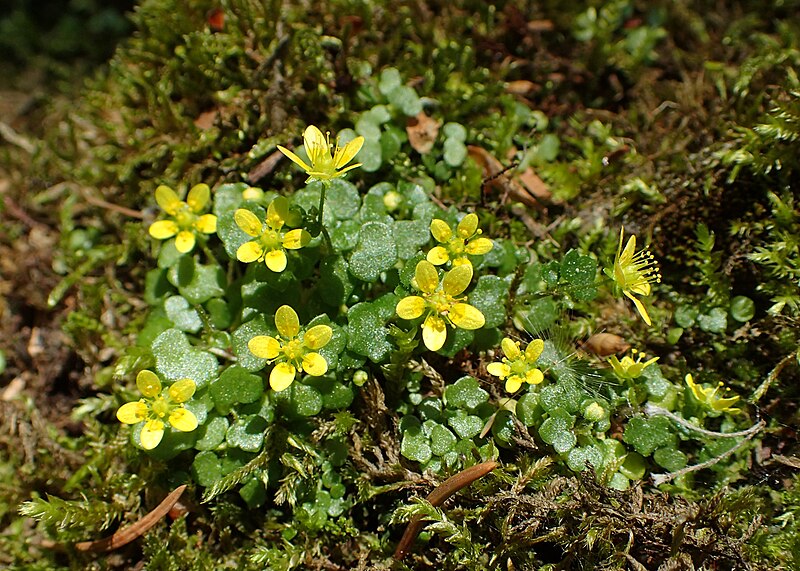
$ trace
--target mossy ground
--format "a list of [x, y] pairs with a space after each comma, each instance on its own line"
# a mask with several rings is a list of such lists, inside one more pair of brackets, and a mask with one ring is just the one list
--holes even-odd
[[[430, 515], [447, 528], [448, 543], [435, 535], [404, 562], [412, 569], [483, 569], [491, 557], [498, 568], [793, 569], [800, 565], [800, 493], [798, 489], [798, 336], [800, 260], [797, 194], [800, 130], [800, 26], [797, 2], [616, 2], [591, 9], [586, 3], [334, 2], [315, 7], [303, 2], [232, 0], [224, 3], [144, 1], [130, 15], [135, 31], [93, 75], [77, 82], [66, 70], [86, 68], [22, 53], [2, 99], [0, 239], [0, 348], [4, 357], [0, 402], [0, 564], [15, 569], [147, 569], [271, 568], [342, 569], [405, 568], [390, 558], [402, 526], [388, 524], [395, 508], [436, 483], [400, 457], [394, 415], [377, 383], [364, 386], [351, 425], [319, 425], [319, 432], [341, 430], [349, 435], [351, 478], [361, 489], [351, 516], [330, 522], [319, 535], [287, 536], [287, 514], [278, 505], [249, 511], [236, 494], [204, 504], [194, 488], [182, 498], [189, 515], [160, 523], [142, 539], [107, 556], [44, 547], [46, 536], [62, 542], [96, 539], [138, 519], [164, 497], [170, 481], [161, 463], [139, 455], [119, 433], [110, 394], [114, 365], [144, 321], [143, 283], [151, 248], [141, 221], [153, 219], [151, 192], [160, 183], [289, 182], [288, 172], [268, 169], [266, 150], [293, 137], [307, 123], [347, 126], [364, 106], [364, 81], [391, 65], [451, 120], [467, 126], [507, 166], [519, 127], [517, 106], [540, 112], [560, 142], [560, 159], [540, 165], [541, 193], [522, 205], [507, 187], [482, 183], [479, 169], [435, 186], [435, 198], [445, 204], [472, 205], [493, 221], [491, 231], [504, 232], [521, 242], [574, 246], [594, 242], [603, 227], [619, 225], [651, 239], [671, 296], [656, 303], [655, 318], [666, 325], [646, 338], [635, 324], [619, 329], [620, 306], [608, 300], [580, 322], [589, 331], [613, 326], [629, 343], [660, 355], [665, 366], [685, 366], [724, 381], [747, 398], [768, 378], [768, 392], [748, 409], [768, 427], [724, 472], [697, 476], [692, 489], [664, 495], [646, 481], [625, 493], [598, 487], [590, 477], [557, 475], [535, 452], [517, 459], [520, 472], [498, 471]], [[755, 301], [755, 317], [728, 328], [697, 320], [687, 308], [729, 303], [738, 295]], [[21, 502], [47, 494], [74, 501], [63, 509], [64, 530], [18, 515]], [[481, 361], [476, 355], [459, 355], [456, 360], [436, 359], [430, 365], [448, 380]], [[217, 8], [225, 16], [221, 30], [210, 17]], [[605, 147], [610, 132], [626, 145]], [[411, 159], [401, 174], [418, 176]]]

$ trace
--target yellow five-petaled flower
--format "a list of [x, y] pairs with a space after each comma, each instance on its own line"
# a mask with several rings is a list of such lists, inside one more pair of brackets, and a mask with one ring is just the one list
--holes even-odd
[[437, 351], [444, 345], [447, 335], [447, 325], [467, 330], [474, 330], [483, 327], [485, 323], [484, 315], [476, 308], [466, 303], [466, 296], [458, 298], [467, 288], [472, 280], [473, 272], [471, 264], [456, 266], [444, 275], [440, 284], [438, 271], [430, 262], [423, 260], [417, 264], [415, 271], [415, 286], [423, 296], [409, 296], [400, 300], [396, 307], [396, 314], [403, 319], [416, 319], [426, 314], [422, 329], [422, 335], [425, 346], [432, 351]]
[[645, 355], [633, 348], [632, 352], [636, 357], [636, 359], [627, 355], [620, 361], [616, 356], [612, 356], [607, 360], [611, 365], [614, 372], [621, 379], [626, 379], [630, 380], [638, 378], [646, 367], [658, 361], [659, 357], [652, 358], [646, 361], [642, 361]]
[[660, 283], [661, 277], [658, 266], [649, 250], [636, 251], [636, 237], [631, 235], [623, 250], [624, 228], [621, 228], [619, 245], [612, 269], [607, 268], [603, 271], [612, 279], [625, 296], [632, 300], [640, 315], [647, 324], [651, 326], [651, 321], [644, 304], [636, 296], [646, 296], [650, 295], [652, 283]]
[[433, 219], [430, 226], [430, 230], [433, 236], [440, 244], [431, 249], [427, 255], [427, 261], [435, 265], [441, 265], [452, 261], [453, 265], [470, 264], [467, 254], [472, 255], [482, 255], [488, 253], [493, 247], [492, 241], [484, 237], [480, 237], [481, 231], [478, 227], [478, 218], [476, 214], [470, 212], [458, 224], [454, 233], [447, 222], [440, 219]]
[[360, 163], [346, 166], [360, 150], [365, 140], [362, 136], [356, 137], [341, 148], [337, 141], [335, 150], [330, 142], [330, 137], [324, 135], [315, 125], [309, 125], [304, 132], [304, 148], [312, 165], [309, 165], [293, 152], [279, 145], [277, 147], [283, 154], [306, 171], [309, 176], [306, 182], [317, 180], [327, 183], [332, 179], [340, 177], [348, 171], [361, 166]]
[[740, 398], [738, 395], [730, 397], [724, 397], [718, 394], [727, 390], [722, 382], [718, 383], [717, 387], [713, 388], [706, 388], [695, 383], [691, 374], [686, 374], [685, 380], [693, 395], [701, 404], [715, 412], [737, 412], [740, 410], [732, 407]]
[[156, 188], [155, 197], [158, 204], [172, 219], [161, 220], [154, 223], [149, 227], [149, 233], [152, 237], [162, 240], [176, 236], [175, 247], [181, 253], [188, 253], [194, 248], [198, 234], [211, 234], [216, 232], [217, 218], [214, 214], [200, 214], [209, 202], [210, 190], [207, 184], [198, 184], [191, 188], [185, 202], [180, 200], [177, 194], [170, 187], [163, 185]]
[[280, 273], [287, 267], [287, 257], [285, 251], [299, 249], [307, 245], [311, 239], [311, 235], [304, 229], [296, 229], [285, 232], [281, 231], [290, 216], [288, 200], [282, 196], [278, 196], [269, 204], [266, 220], [263, 224], [256, 215], [247, 209], [237, 209], [234, 214], [234, 220], [243, 231], [256, 239], [246, 242], [239, 247], [236, 254], [238, 260], [245, 263], [257, 261], [264, 261], [267, 267], [274, 272]]
[[198, 425], [198, 420], [192, 412], [185, 408], [184, 403], [192, 397], [196, 389], [195, 381], [188, 379], [180, 379], [162, 391], [161, 382], [156, 374], [148, 370], [141, 370], [137, 376], [136, 383], [144, 398], [125, 404], [117, 410], [117, 417], [120, 422], [131, 425], [144, 422], [140, 435], [140, 441], [143, 448], [149, 450], [155, 448], [162, 439], [166, 425], [184, 432], [193, 431]]
[[274, 391], [282, 391], [289, 387], [294, 380], [297, 373], [301, 369], [311, 376], [322, 376], [327, 372], [328, 364], [324, 357], [316, 352], [328, 344], [332, 337], [332, 329], [327, 325], [317, 325], [308, 329], [302, 336], [298, 315], [289, 305], [283, 305], [275, 313], [275, 325], [279, 334], [277, 338], [263, 335], [253, 337], [248, 343], [249, 350], [257, 357], [267, 359], [269, 363], [277, 363], [270, 372], [269, 382]]
[[534, 339], [527, 346], [524, 352], [520, 349], [520, 343], [507, 337], [501, 341], [501, 347], [505, 356], [501, 362], [490, 363], [487, 367], [489, 373], [505, 381], [505, 391], [512, 393], [518, 392], [523, 383], [535, 385], [540, 384], [544, 378], [542, 371], [535, 365], [544, 348], [544, 342], [540, 339]]

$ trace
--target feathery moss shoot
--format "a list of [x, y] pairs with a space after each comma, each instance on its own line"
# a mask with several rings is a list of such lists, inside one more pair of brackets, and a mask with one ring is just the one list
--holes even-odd
[[643, 302], [635, 296], [650, 296], [652, 283], [660, 283], [661, 277], [657, 263], [649, 250], [641, 250], [636, 253], [636, 237], [631, 235], [623, 250], [624, 228], [621, 228], [618, 248], [612, 268], [605, 268], [604, 272], [614, 281], [616, 288], [633, 301], [638, 312], [647, 325], [653, 325]]

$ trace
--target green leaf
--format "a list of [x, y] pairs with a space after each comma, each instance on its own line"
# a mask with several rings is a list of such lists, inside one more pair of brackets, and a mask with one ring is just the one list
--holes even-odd
[[619, 467], [619, 472], [627, 478], [631, 480], [638, 480], [644, 477], [647, 465], [643, 456], [635, 452], [629, 452], [625, 457], [623, 464]]
[[262, 481], [257, 478], [251, 478], [240, 488], [239, 493], [240, 496], [245, 502], [250, 509], [258, 508], [264, 504], [267, 498], [266, 489]]
[[324, 208], [326, 214], [330, 213], [336, 220], [345, 220], [353, 218], [358, 212], [361, 205], [361, 198], [356, 187], [352, 183], [340, 178], [331, 181], [327, 189]]
[[285, 390], [274, 394], [276, 401], [286, 406], [286, 409], [290, 416], [299, 417], [309, 417], [317, 415], [322, 410], [323, 404], [323, 399], [321, 394], [316, 388], [302, 384], [296, 380]]
[[459, 438], [464, 439], [471, 439], [480, 434], [485, 423], [479, 416], [469, 415], [465, 410], [458, 410], [447, 421], [448, 425], [455, 431]]
[[399, 72], [396, 68], [390, 67], [382, 70], [378, 86], [380, 92], [385, 96], [389, 94], [394, 89], [402, 84], [402, 80]]
[[347, 315], [348, 319], [347, 335], [348, 339], [348, 349], [356, 353], [364, 356], [376, 363], [381, 363], [387, 358], [393, 347], [389, 340], [386, 324], [394, 314], [398, 299], [396, 295], [389, 293], [372, 302], [364, 302], [357, 304], [350, 308]]
[[594, 468], [598, 472], [603, 464], [604, 456], [601, 450], [597, 447], [593, 445], [588, 446], [584, 446], [572, 448], [568, 453], [566, 458], [569, 468], [575, 472], [581, 472], [590, 467]]
[[324, 408], [332, 410], [342, 410], [348, 408], [354, 399], [354, 393], [351, 387], [335, 380], [334, 376], [314, 377], [309, 376], [305, 380], [306, 384], [315, 388], [321, 394]]
[[559, 311], [557, 303], [551, 296], [548, 296], [532, 300], [529, 304], [521, 306], [516, 310], [514, 317], [514, 323], [517, 328], [528, 332], [532, 334], [547, 330], [556, 322], [559, 317]]
[[171, 267], [168, 273], [168, 278], [171, 283], [178, 288], [181, 295], [192, 304], [201, 304], [214, 297], [220, 297], [224, 295], [225, 273], [219, 266], [197, 264], [191, 256], [184, 256], [179, 263]]
[[397, 250], [392, 235], [392, 227], [378, 222], [368, 222], [360, 229], [359, 243], [350, 255], [349, 264], [349, 270], [352, 275], [365, 282], [373, 282], [377, 280], [381, 273], [391, 268], [397, 261]]
[[506, 318], [505, 307], [507, 302], [509, 290], [509, 282], [496, 276], [489, 275], [479, 277], [476, 287], [468, 296], [468, 303], [480, 310], [483, 314], [486, 320], [484, 327], [496, 327], [500, 326], [504, 323]]
[[661, 447], [675, 447], [677, 443], [677, 437], [674, 433], [670, 421], [662, 416], [647, 418], [637, 416], [630, 419], [625, 427], [623, 437], [624, 442], [630, 445], [638, 452], [644, 456], [648, 456]]
[[730, 311], [731, 316], [736, 320], [740, 322], [746, 322], [752, 319], [755, 314], [755, 303], [749, 297], [743, 296], [736, 296], [731, 300]]
[[[254, 238], [244, 232], [236, 223], [234, 219], [234, 210], [219, 215], [217, 222], [217, 234], [223, 243], [227, 254], [231, 260], [236, 260], [236, 253], [239, 247], [246, 242], [250, 241]], [[254, 213], [257, 218], [262, 221], [266, 219], [266, 212], [263, 208], [247, 203], [246, 208]]]
[[167, 272], [165, 269], [155, 268], [147, 272], [145, 279], [144, 299], [147, 304], [151, 306], [155, 306], [172, 292], [174, 291], [173, 287], [167, 279]]
[[571, 429], [575, 418], [561, 409], [551, 412], [551, 416], [544, 421], [539, 428], [538, 432], [543, 441], [551, 445], [558, 453], [563, 454], [567, 452], [574, 447], [577, 442], [577, 438]]
[[446, 427], [440, 424], [436, 424], [432, 429], [430, 433], [430, 448], [432, 453], [437, 456], [442, 456], [453, 449], [457, 442], [456, 436]]
[[214, 450], [224, 442], [229, 425], [228, 419], [221, 416], [214, 416], [198, 428], [198, 439], [195, 444], [195, 448], [202, 451], [209, 450]]
[[500, 410], [497, 413], [491, 427], [492, 434], [498, 443], [502, 445], [510, 445], [515, 432], [515, 430], [512, 413], [507, 410]]
[[518, 418], [524, 425], [529, 427], [540, 423], [542, 418], [543, 410], [539, 403], [539, 394], [530, 392], [523, 395], [518, 401], [516, 407], [516, 414]]
[[708, 314], [700, 315], [698, 319], [698, 325], [703, 330], [712, 333], [723, 333], [727, 327], [727, 313], [721, 308], [717, 307], [710, 310]]
[[180, 296], [175, 295], [170, 297], [165, 300], [164, 305], [165, 311], [167, 316], [177, 329], [191, 333], [195, 333], [201, 329], [203, 324], [196, 310], [191, 306], [187, 300]]
[[452, 139], [464, 143], [466, 140], [467, 134], [467, 130], [462, 124], [454, 122], [448, 122], [443, 126], [442, 131], [443, 135], [448, 139]]
[[687, 456], [682, 452], [674, 448], [665, 447], [659, 449], [654, 452], [653, 457], [654, 461], [662, 467], [669, 471], [673, 472], [684, 468], [688, 462]]
[[430, 460], [432, 456], [432, 452], [428, 437], [423, 432], [422, 428], [418, 426], [412, 426], [403, 432], [403, 436], [401, 444], [401, 454], [406, 458], [413, 461], [424, 463]]
[[474, 377], [465, 376], [456, 381], [455, 383], [446, 387], [444, 394], [444, 400], [448, 408], [455, 409], [459, 409], [473, 410], [482, 404], [488, 401], [489, 395], [486, 391], [480, 388], [478, 381]]
[[262, 447], [264, 440], [264, 433], [267, 426], [267, 421], [260, 416], [256, 415], [240, 417], [228, 430], [226, 436], [226, 441], [229, 446], [237, 448], [247, 452], [258, 452]]
[[390, 92], [386, 94], [389, 103], [400, 110], [404, 114], [411, 117], [418, 115], [422, 110], [422, 104], [419, 97], [414, 89], [408, 86], [401, 85], [393, 88]]
[[177, 329], [169, 329], [158, 336], [154, 341], [152, 347], [153, 354], [156, 359], [156, 370], [164, 376], [168, 381], [175, 381], [185, 378], [192, 379], [196, 384], [198, 389], [203, 388], [210, 380], [216, 376], [218, 364], [214, 356], [191, 346], [185, 334]]
[[247, 184], [239, 182], [240, 183], [233, 183], [223, 184], [214, 191], [213, 198], [214, 203], [213, 212], [218, 218], [226, 214], [232, 213], [243, 204], [242, 193], [249, 187]]
[[207, 487], [212, 485], [223, 476], [222, 469], [219, 457], [213, 452], [209, 451], [204, 451], [197, 454], [194, 459], [191, 469], [192, 475], [195, 480], [200, 486]]
[[449, 138], [445, 140], [443, 147], [443, 159], [450, 167], [458, 167], [463, 163], [467, 156], [467, 148], [460, 140]]
[[239, 403], [250, 403], [255, 401], [264, 393], [264, 384], [262, 378], [249, 372], [237, 364], [226, 369], [217, 380], [212, 383], [209, 390], [218, 411], [225, 416], [230, 412], [232, 405]]
[[558, 383], [545, 386], [540, 393], [540, 403], [543, 409], [551, 413], [561, 408], [571, 414], [576, 413], [580, 408], [581, 401], [583, 397], [580, 391], [573, 383], [565, 382]]
[[697, 308], [693, 306], [684, 305], [680, 305], [675, 309], [674, 317], [676, 324], [683, 328], [691, 328], [695, 323], [699, 314], [699, 312]]
[[429, 223], [419, 220], [400, 220], [393, 223], [393, 235], [395, 243], [397, 247], [397, 254], [400, 259], [406, 260], [411, 258], [417, 254], [423, 246], [427, 245], [430, 239]]
[[357, 157], [358, 161], [362, 163], [362, 169], [366, 172], [374, 172], [378, 170], [382, 163], [382, 150], [380, 140], [366, 139]]
[[243, 324], [232, 333], [232, 349], [237, 358], [237, 364], [248, 371], [257, 371], [263, 369], [267, 362], [267, 359], [257, 357], [251, 353], [248, 347], [248, 342], [254, 337], [258, 335], [275, 335], [276, 331], [271, 327], [267, 325], [263, 315], [259, 315]]

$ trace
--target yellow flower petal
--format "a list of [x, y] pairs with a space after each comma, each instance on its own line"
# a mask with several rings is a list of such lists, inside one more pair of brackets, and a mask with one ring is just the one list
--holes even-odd
[[153, 223], [148, 230], [149, 234], [154, 238], [162, 240], [165, 239], [170, 238], [179, 232], [179, 227], [173, 220], [162, 220]]
[[277, 329], [281, 335], [287, 338], [293, 338], [297, 336], [300, 330], [299, 319], [294, 309], [287, 305], [279, 307], [275, 315], [275, 324]]
[[461, 294], [469, 285], [473, 276], [473, 269], [471, 264], [465, 264], [454, 266], [451, 270], [446, 273], [442, 281], [442, 288], [445, 293], [451, 296], [455, 296]]
[[516, 360], [521, 354], [519, 343], [514, 341], [508, 337], [504, 337], [501, 342], [501, 347], [505, 356], [510, 360]]
[[403, 298], [399, 301], [396, 307], [396, 314], [403, 319], [414, 319], [418, 318], [423, 314], [425, 307], [425, 302], [423, 298], [418, 296], [411, 296]]
[[302, 168], [307, 172], [313, 170], [310, 166], [305, 163], [300, 157], [291, 151], [285, 148], [280, 145], [277, 145], [277, 149], [287, 157]]
[[195, 221], [194, 226], [196, 230], [202, 233], [207, 234], [211, 234], [216, 232], [217, 224], [217, 217], [212, 214], [206, 214], [201, 216]]
[[529, 383], [534, 385], [539, 384], [543, 381], [544, 377], [542, 371], [538, 369], [532, 369], [526, 372], [525, 382]]
[[263, 252], [262, 248], [258, 242], [254, 241], [250, 241], [243, 244], [237, 249], [236, 258], [243, 263], [250, 263], [256, 261], [262, 256]]
[[635, 294], [645, 296], [649, 296], [651, 292], [651, 286], [649, 282], [643, 281], [645, 282], [636, 283], [628, 287], [630, 291]]
[[467, 330], [474, 330], [483, 327], [485, 323], [485, 317], [478, 309], [468, 304], [462, 303], [457, 303], [452, 306], [448, 315], [451, 321], [459, 328]]
[[171, 411], [169, 418], [169, 424], [176, 429], [183, 432], [190, 432], [197, 428], [198, 424], [198, 421], [195, 415], [190, 411], [185, 408], [181, 407]]
[[487, 370], [489, 373], [502, 379], [506, 378], [510, 374], [511, 370], [507, 364], [499, 362], [494, 362], [487, 365]]
[[281, 349], [281, 345], [279, 341], [271, 336], [260, 335], [252, 338], [248, 341], [248, 350], [257, 357], [271, 360], [276, 358], [279, 354]]
[[332, 329], [328, 325], [320, 324], [309, 329], [304, 333], [303, 341], [306, 347], [316, 350], [320, 349], [329, 343], [332, 337]]
[[469, 213], [459, 223], [457, 227], [457, 233], [461, 238], [466, 239], [475, 234], [477, 230], [478, 222], [478, 216], [474, 213]]
[[202, 183], [196, 185], [190, 189], [186, 201], [190, 209], [195, 213], [200, 213], [208, 203], [210, 198], [210, 187], [206, 184]]
[[237, 225], [247, 234], [253, 237], [261, 237], [263, 227], [262, 223], [255, 214], [248, 210], [244, 209], [237, 209], [234, 214], [234, 219]]
[[303, 356], [302, 361], [303, 370], [308, 374], [314, 376], [322, 376], [327, 372], [328, 368], [327, 360], [318, 353], [312, 352]]
[[140, 434], [140, 441], [143, 448], [147, 450], [153, 449], [161, 442], [164, 432], [164, 425], [162, 421], [153, 419], [145, 423]]
[[306, 230], [300, 229], [296, 229], [288, 232], [284, 236], [282, 244], [284, 248], [292, 250], [299, 249], [305, 246], [310, 242], [312, 237]]
[[467, 245], [465, 249], [468, 254], [475, 255], [482, 255], [487, 253], [492, 250], [493, 244], [491, 240], [487, 238], [481, 237], [471, 240]]
[[294, 366], [288, 363], [279, 363], [271, 371], [269, 380], [271, 388], [277, 392], [282, 391], [289, 387], [294, 380], [296, 374], [296, 370]]
[[530, 342], [526, 348], [525, 353], [526, 359], [531, 362], [535, 362], [539, 358], [544, 348], [544, 341], [541, 339], [535, 339]]
[[336, 169], [340, 169], [349, 163], [361, 149], [365, 140], [363, 136], [359, 136], [350, 141], [342, 148], [338, 148], [335, 154], [334, 161], [334, 165]]
[[452, 231], [449, 225], [444, 221], [440, 219], [433, 219], [430, 226], [430, 230], [434, 238], [441, 243], [446, 243], [452, 238]]
[[311, 161], [312, 165], [316, 165], [323, 153], [329, 154], [329, 149], [327, 139], [317, 127], [313, 125], [309, 125], [304, 132], [304, 146], [306, 153]]
[[432, 264], [426, 260], [421, 260], [417, 265], [415, 269], [415, 277], [418, 289], [426, 293], [433, 293], [437, 288], [439, 281], [438, 272]]
[[128, 402], [119, 408], [116, 415], [119, 421], [125, 424], [135, 424], [146, 419], [148, 414], [148, 406], [142, 401]]
[[432, 351], [437, 351], [442, 347], [446, 340], [447, 334], [445, 321], [437, 315], [429, 315], [423, 324], [422, 331], [423, 342], [428, 349]]
[[517, 375], [513, 375], [515, 376], [509, 377], [506, 381], [505, 386], [505, 390], [510, 393], [516, 393], [520, 388], [522, 384], [522, 379]]
[[426, 257], [427, 261], [434, 265], [442, 265], [449, 261], [449, 253], [444, 247], [440, 246], [436, 246], [429, 251]]
[[175, 215], [182, 204], [182, 202], [174, 190], [167, 186], [163, 185], [156, 188], [155, 195], [156, 201], [163, 211], [171, 215]]
[[168, 390], [169, 395], [172, 401], [178, 403], [183, 403], [189, 400], [194, 395], [196, 388], [196, 383], [191, 379], [185, 378], [180, 380], [179, 380], [170, 386]]
[[272, 271], [278, 273], [282, 272], [287, 267], [287, 258], [285, 252], [282, 250], [274, 250], [265, 254], [265, 262], [267, 267]]
[[175, 240], [175, 246], [178, 251], [183, 254], [190, 252], [194, 248], [196, 239], [194, 234], [189, 231], [180, 231]]
[[138, 373], [136, 380], [136, 383], [139, 390], [145, 397], [149, 397], [151, 398], [157, 396], [161, 391], [162, 385], [157, 375], [151, 371], [147, 370], [143, 370]]
[[632, 300], [635, 306], [642, 318], [648, 326], [652, 325], [651, 320], [649, 316], [645, 307], [640, 300], [635, 297], [627, 291], [623, 291], [624, 294]]
[[285, 196], [278, 196], [269, 204], [267, 212], [267, 223], [273, 230], [280, 230], [284, 225], [289, 214], [289, 203]]

